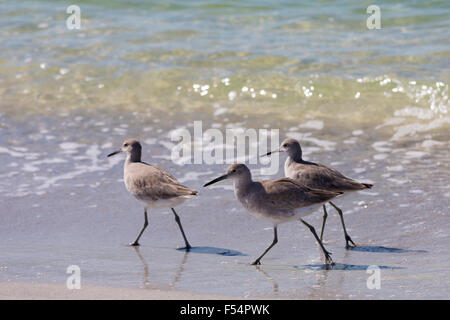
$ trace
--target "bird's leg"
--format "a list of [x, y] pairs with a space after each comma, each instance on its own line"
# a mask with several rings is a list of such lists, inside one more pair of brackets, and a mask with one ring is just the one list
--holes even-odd
[[133, 246], [139, 246], [139, 244], [138, 242], [141, 236], [148, 225], [147, 209], [146, 211], [146, 208], [144, 212], [145, 218], [145, 219], [143, 227], [138, 236], [134, 242], [129, 245]]
[[331, 253], [326, 250], [318, 236], [316, 232], [314, 227], [306, 222], [302, 219], [300, 219], [301, 222], [308, 227], [313, 234], [319, 244], [321, 248], [323, 253], [324, 253], [325, 257], [326, 264], [329, 264], [334, 265], [334, 263], [331, 258]]
[[[342, 210], [330, 201], [329, 203], [337, 210], [340, 216], [341, 221], [343, 228], [345, 236], [346, 244], [346, 249], [348, 249], [351, 247], [356, 247], [356, 245], [348, 234], [346, 230], [345, 224], [344, 221], [343, 214]], [[350, 241], [352, 245], [348, 245]]]
[[183, 238], [185, 242], [185, 249], [188, 250], [192, 248], [187, 239], [185, 234], [179, 217], [173, 208], [171, 208], [171, 209], [175, 216], [175, 220], [177, 223], [179, 227], [182, 234]]
[[320, 240], [323, 241], [323, 235], [326, 222], [328, 214], [327, 213], [326, 207], [324, 203], [323, 205], [323, 209], [324, 211], [322, 227], [320, 236]]
[[274, 238], [272, 243], [256, 260], [251, 264], [254, 265], [259, 265], [261, 264], [260, 261], [271, 248], [278, 242], [277, 233], [277, 225], [275, 225], [274, 228]]

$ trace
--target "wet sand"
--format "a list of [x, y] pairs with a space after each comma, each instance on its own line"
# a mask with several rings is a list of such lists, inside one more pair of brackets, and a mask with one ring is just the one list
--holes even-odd
[[141, 289], [110, 287], [84, 286], [79, 289], [68, 290], [65, 285], [57, 284], [33, 283], [0, 283], [0, 299], [3, 300], [206, 300], [213, 299], [217, 300], [224, 299], [229, 299], [233, 297], [213, 295], [203, 295], [190, 292], [176, 291], [167, 291], [155, 289]]
[[[430, 143], [424, 143], [421, 136], [399, 141], [385, 139], [380, 132], [369, 129], [363, 134], [356, 130], [333, 137], [328, 133], [334, 129], [326, 120], [321, 129], [296, 129], [308, 139], [304, 144], [305, 158], [331, 165], [353, 178], [374, 184], [373, 189], [336, 200], [336, 204], [343, 209], [349, 234], [360, 247], [353, 250], [344, 250], [345, 241], [337, 213], [330, 208], [324, 237], [326, 246], [337, 266], [330, 270], [324, 270], [319, 249], [309, 231], [299, 223], [282, 224], [279, 228], [279, 242], [256, 268], [248, 264], [266, 248], [272, 239], [272, 226], [249, 215], [236, 200], [230, 183], [224, 182], [204, 189], [201, 185], [224, 172], [225, 165], [177, 165], [170, 160], [170, 146], [165, 132], [171, 131], [160, 123], [162, 144], [139, 129], [124, 128], [123, 136], [141, 135], [144, 145], [143, 160], [167, 169], [188, 186], [199, 191], [199, 196], [177, 208], [188, 238], [194, 249], [187, 253], [176, 248], [184, 244], [170, 209], [150, 210], [149, 225], [138, 249], [126, 245], [136, 237], [143, 223], [143, 208], [127, 193], [121, 179], [123, 158], [107, 159], [106, 155], [121, 143], [122, 137], [111, 137], [101, 142], [102, 136], [91, 136], [88, 144], [85, 135], [78, 127], [64, 128], [50, 119], [44, 118], [33, 123], [39, 127], [49, 123], [69, 137], [78, 133], [85, 137], [76, 140], [59, 138], [50, 143], [45, 143], [45, 135], [23, 148], [4, 147], [7, 152], [2, 155], [5, 170], [0, 221], [0, 282], [65, 284], [67, 266], [78, 265], [81, 269], [82, 286], [141, 288], [153, 290], [192, 292], [201, 295], [231, 296], [240, 298], [333, 299], [447, 299], [450, 274], [448, 243], [449, 232], [448, 207], [448, 142], [439, 141], [443, 134], [427, 138]], [[366, 270], [371, 264], [381, 267], [381, 290], [369, 289], [366, 284], [369, 275]], [[305, 219], [319, 230], [323, 213], [319, 210]], [[296, 131], [281, 131], [280, 136], [295, 135]], [[258, 174], [258, 165], [252, 165], [257, 180], [263, 177]], [[281, 169], [275, 176], [283, 176]], [[377, 132], [374, 138], [369, 132]]]

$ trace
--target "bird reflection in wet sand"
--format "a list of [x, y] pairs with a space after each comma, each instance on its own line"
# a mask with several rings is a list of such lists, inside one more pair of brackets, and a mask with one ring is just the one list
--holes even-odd
[[279, 286], [276, 280], [272, 277], [258, 265], [256, 266], [256, 270], [262, 273], [263, 274], [265, 278], [273, 284], [273, 292], [275, 296], [278, 296], [279, 290]]
[[146, 288], [149, 284], [150, 286], [149, 275], [149, 268], [147, 263], [141, 253], [138, 246], [134, 246], [133, 248], [134, 248], [138, 256], [138, 257], [143, 265], [144, 271], [144, 285]]
[[[132, 247], [135, 249], [137, 255], [143, 266], [144, 272], [144, 287], [148, 289], [153, 289], [152, 285], [150, 281], [149, 272], [149, 267], [147, 262], [140, 251], [139, 247], [137, 246]], [[174, 288], [176, 284], [180, 281], [184, 271], [184, 267], [187, 260], [187, 257], [189, 253], [189, 251], [185, 251], [183, 255], [183, 257], [178, 267], [173, 280], [172, 281], [168, 286], [171, 288]]]

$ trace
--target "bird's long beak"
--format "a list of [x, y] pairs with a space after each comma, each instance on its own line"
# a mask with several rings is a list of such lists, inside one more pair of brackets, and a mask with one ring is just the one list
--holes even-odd
[[274, 153], [280, 152], [279, 148], [278, 150], [271, 151], [266, 154], [261, 155], [260, 157], [268, 156]]
[[217, 182], [224, 180], [228, 178], [228, 175], [226, 174], [224, 175], [223, 175], [205, 184], [203, 187], [206, 187]]
[[119, 150], [115, 151], [107, 155], [107, 157], [109, 157], [113, 156], [122, 152], [122, 150]]

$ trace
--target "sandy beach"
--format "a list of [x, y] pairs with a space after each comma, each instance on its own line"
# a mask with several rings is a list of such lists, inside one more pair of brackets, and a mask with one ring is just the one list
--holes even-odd
[[[448, 88], [450, 78], [448, 41], [450, 8], [448, 1], [381, 1], [381, 29], [367, 29], [367, 3], [359, 1], [259, 0], [237, 1], [104, 1], [88, 0], [80, 2], [81, 29], [67, 29], [67, 4], [59, 0], [25, 1], [0, 1], [0, 272], [0, 299], [262, 299], [448, 299], [450, 290], [450, 114]], [[343, 229], [337, 211], [327, 203], [328, 214], [323, 243], [336, 265], [328, 270], [312, 233], [299, 221], [278, 225], [278, 242], [257, 267], [249, 265], [273, 240], [273, 224], [250, 215], [235, 198], [232, 182], [227, 179], [204, 189], [203, 184], [223, 174], [231, 162], [246, 162], [256, 181], [284, 177], [284, 152], [261, 158], [265, 147], [278, 147], [285, 138], [295, 138], [301, 142], [304, 160], [325, 164], [358, 181], [373, 184], [372, 188], [332, 200], [343, 211], [347, 231], [358, 247], [346, 251]], [[127, 246], [136, 238], [144, 223], [144, 207], [126, 191], [123, 179], [124, 154], [106, 158], [128, 138], [136, 138], [142, 145], [142, 161], [166, 169], [181, 183], [198, 192], [198, 196], [176, 207], [192, 251], [179, 250], [185, 244], [170, 209], [148, 209], [149, 225], [139, 241], [141, 248]], [[80, 268], [82, 290], [68, 290], [65, 286], [70, 265]], [[303, 218], [320, 232], [323, 214], [321, 209]], [[370, 286], [371, 269], [379, 271], [380, 287]], [[188, 150], [181, 157], [172, 156], [179, 150]], [[190, 136], [180, 140], [180, 132]]]

